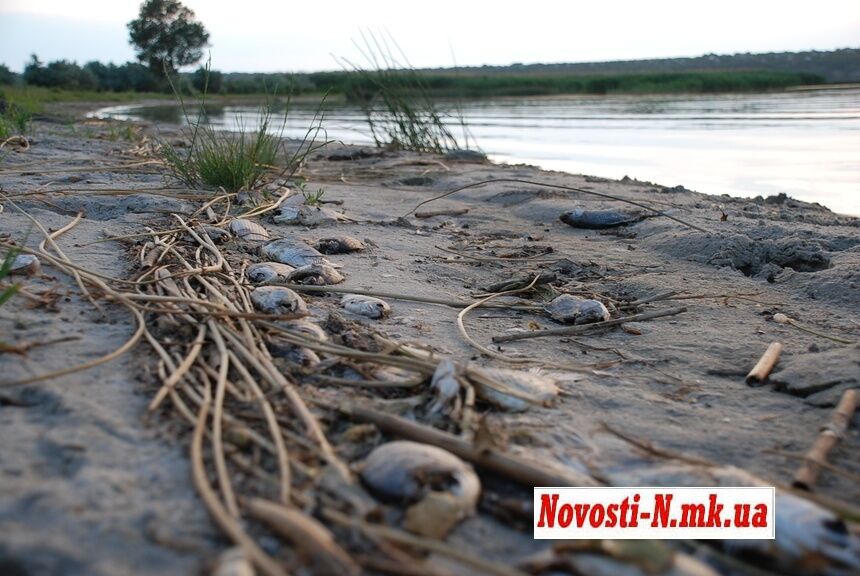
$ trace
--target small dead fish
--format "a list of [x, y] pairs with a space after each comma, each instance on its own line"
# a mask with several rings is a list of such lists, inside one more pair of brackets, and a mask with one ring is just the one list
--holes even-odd
[[35, 255], [27, 254], [19, 254], [12, 259], [11, 266], [9, 270], [10, 275], [32, 276], [40, 272], [41, 267], [39, 259]]
[[295, 292], [289, 288], [278, 286], [263, 286], [255, 289], [250, 293], [250, 298], [254, 306], [262, 312], [270, 314], [292, 314], [307, 313], [307, 307], [303, 299]]
[[267, 347], [274, 358], [281, 358], [289, 362], [303, 367], [312, 368], [318, 366], [321, 361], [318, 355], [312, 350], [303, 346], [299, 346], [279, 338], [276, 336], [269, 341]]
[[487, 155], [480, 151], [471, 149], [459, 149], [457, 150], [450, 150], [444, 156], [446, 160], [458, 162], [465, 162], [484, 163], [488, 161]]
[[456, 367], [450, 359], [446, 358], [440, 361], [432, 377], [430, 387], [433, 393], [434, 397], [428, 408], [428, 414], [434, 414], [444, 412], [448, 406], [453, 406], [453, 413], [459, 412], [459, 400], [460, 384], [456, 375]]
[[[491, 379], [485, 382], [473, 379], [477, 396], [483, 400], [502, 409], [513, 412], [523, 412], [533, 405], [550, 405], [558, 396], [559, 390], [552, 378], [538, 373], [499, 368], [483, 368], [479, 370]], [[496, 382], [495, 386], [489, 382]]]
[[281, 224], [312, 226], [318, 226], [336, 223], [346, 219], [337, 212], [329, 208], [325, 207], [290, 204], [284, 204], [279, 207], [279, 212], [272, 217], [274, 223]]
[[286, 281], [289, 274], [295, 270], [292, 266], [275, 262], [264, 262], [262, 263], [256, 263], [251, 265], [246, 269], [245, 274], [249, 281], [255, 284], [276, 281]]
[[[521, 276], [515, 276], [503, 281], [492, 284], [485, 287], [484, 291], [488, 293], [493, 293], [521, 289], [530, 285], [535, 277], [535, 273]], [[555, 282], [558, 278], [555, 272], [541, 271], [534, 286], [539, 286]]]
[[320, 341], [327, 342], [329, 339], [328, 335], [324, 329], [316, 323], [304, 320], [295, 320], [297, 321], [281, 322], [276, 323], [279, 327], [298, 334], [310, 336], [312, 338]]
[[366, 247], [364, 243], [357, 239], [349, 236], [335, 236], [337, 237], [323, 238], [317, 241], [314, 245], [317, 250], [324, 254], [342, 254], [365, 250]]
[[310, 285], [331, 285], [340, 283], [344, 281], [344, 277], [335, 269], [331, 266], [326, 264], [310, 264], [296, 269], [287, 276], [287, 281], [291, 283]]
[[229, 229], [235, 236], [241, 240], [253, 242], [264, 242], [269, 240], [269, 233], [263, 226], [255, 222], [245, 219], [233, 219], [229, 225]]
[[300, 242], [288, 239], [278, 239], [267, 243], [262, 246], [262, 254], [266, 257], [280, 263], [289, 265], [298, 268], [313, 264], [324, 264], [334, 266], [322, 254], [312, 247]]
[[544, 307], [544, 310], [549, 313], [554, 320], [564, 323], [577, 325], [605, 321], [610, 319], [610, 313], [602, 303], [595, 300], [579, 298], [568, 294], [564, 294], [557, 297]]
[[222, 243], [227, 241], [231, 236], [230, 232], [221, 228], [215, 226], [203, 225], [205, 226], [200, 226], [200, 230], [206, 234], [213, 242], [217, 244]]
[[373, 450], [360, 466], [360, 475], [362, 480], [369, 489], [381, 498], [393, 501], [411, 503], [424, 499], [430, 491], [449, 493], [456, 497], [464, 517], [474, 511], [481, 489], [479, 478], [471, 467], [456, 456], [438, 447], [409, 441], [393, 441], [379, 446]]
[[384, 301], [374, 297], [352, 294], [346, 294], [341, 301], [341, 306], [349, 312], [367, 317], [373, 319], [377, 319], [385, 317], [390, 314], [390, 306]]
[[565, 213], [560, 216], [561, 221], [575, 228], [590, 229], [604, 229], [632, 224], [640, 221], [650, 216], [639, 213], [624, 212], [613, 210], [603, 210], [587, 211], [578, 207], [573, 210]]

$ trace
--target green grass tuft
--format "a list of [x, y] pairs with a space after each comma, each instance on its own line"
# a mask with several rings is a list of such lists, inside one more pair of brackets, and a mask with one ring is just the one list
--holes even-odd
[[[0, 281], [3, 281], [10, 273], [13, 263], [20, 251], [14, 248], [9, 248], [0, 267]], [[0, 291], [0, 306], [6, 303], [18, 291], [19, 287], [16, 283], [5, 288]]]
[[297, 149], [291, 154], [287, 151], [284, 135], [290, 104], [289, 95], [284, 110], [283, 120], [279, 126], [273, 126], [273, 109], [269, 98], [260, 111], [258, 124], [251, 131], [227, 132], [215, 130], [206, 120], [206, 85], [198, 100], [198, 113], [193, 121], [188, 113], [181, 93], [174, 89], [175, 96], [190, 127], [187, 134], [190, 145], [187, 150], [179, 150], [169, 143], [161, 147], [161, 156], [175, 178], [189, 187], [205, 185], [233, 192], [256, 189], [268, 171], [274, 171], [282, 148], [286, 161], [284, 167], [276, 176], [292, 178], [303, 163], [308, 154], [328, 144], [328, 140], [318, 144], [316, 140], [322, 130], [322, 107], [326, 101], [324, 97], [311, 125], [306, 132]]

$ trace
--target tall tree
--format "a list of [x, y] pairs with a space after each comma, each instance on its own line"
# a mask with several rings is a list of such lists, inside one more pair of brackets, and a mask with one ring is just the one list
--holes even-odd
[[208, 43], [209, 35], [202, 24], [195, 19], [195, 13], [176, 0], [145, 0], [141, 5], [138, 18], [128, 23], [130, 39], [136, 50], [138, 59], [147, 65], [155, 74], [174, 73], [181, 67], [197, 63], [203, 56], [203, 47]]

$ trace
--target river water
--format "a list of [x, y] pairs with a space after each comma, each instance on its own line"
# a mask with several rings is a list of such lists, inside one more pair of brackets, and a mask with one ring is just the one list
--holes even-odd
[[[757, 94], [705, 95], [631, 95], [504, 98], [462, 101], [459, 105], [475, 143], [495, 161], [533, 164], [543, 168], [613, 178], [626, 176], [669, 186], [680, 185], [705, 193], [748, 197], [783, 193], [802, 200], [821, 203], [836, 212], [860, 216], [860, 89], [845, 88]], [[363, 114], [356, 106], [334, 105], [327, 108], [324, 123], [328, 138], [351, 143], [372, 143]], [[252, 106], [222, 106], [209, 113], [212, 124], [228, 130], [256, 125], [258, 109]], [[123, 107], [104, 109], [97, 114], [120, 118], [178, 121], [175, 107]], [[294, 104], [286, 124], [288, 136], [301, 136], [313, 119], [315, 106]], [[462, 135], [460, 127], [454, 124], [451, 131]]]

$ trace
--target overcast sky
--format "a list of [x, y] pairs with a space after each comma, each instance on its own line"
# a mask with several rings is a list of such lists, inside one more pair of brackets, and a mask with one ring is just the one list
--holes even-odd
[[[438, 0], [427, 2], [376, 0], [186, 0], [209, 31], [214, 68], [226, 71], [308, 71], [340, 68], [333, 56], [357, 59], [357, 51], [352, 44], [362, 29], [390, 32], [416, 67], [443, 66], [462, 65], [589, 61], [701, 55], [707, 53], [818, 50], [860, 46], [860, 0], [775, 1], [771, 0], [725, 0], [706, 2], [687, 0], [544, 1], [532, 0], [517, 3]], [[32, 52], [44, 61], [64, 58], [82, 63], [95, 59], [120, 63], [134, 58], [124, 25], [136, 16], [140, 0], [0, 0], [0, 62], [19, 72]]]

